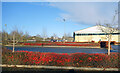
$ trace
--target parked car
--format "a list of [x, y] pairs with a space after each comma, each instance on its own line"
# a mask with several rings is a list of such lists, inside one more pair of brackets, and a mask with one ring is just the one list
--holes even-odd
[[56, 42], [58, 40], [55, 40], [51, 39], [51, 42]]

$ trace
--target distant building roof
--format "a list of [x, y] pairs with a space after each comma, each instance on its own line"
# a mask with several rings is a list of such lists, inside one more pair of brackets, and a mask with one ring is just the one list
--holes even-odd
[[[84, 32], [84, 34], [97, 33], [105, 33], [101, 31], [103, 30], [100, 30], [100, 27], [96, 25], [97, 26], [90, 27], [82, 30], [76, 31], [75, 30], [75, 34], [83, 34]], [[106, 28], [107, 27], [101, 26], [102, 28]]]

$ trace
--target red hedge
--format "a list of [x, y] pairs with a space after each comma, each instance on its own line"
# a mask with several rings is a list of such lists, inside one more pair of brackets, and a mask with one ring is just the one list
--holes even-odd
[[48, 45], [55, 46], [53, 45], [62, 46], [99, 46], [99, 44], [91, 43], [78, 44], [66, 43], [61, 43], [55, 42], [57, 43], [24, 43], [24, 45], [29, 45], [36, 46], [34, 45], [41, 46]]
[[97, 54], [99, 53], [95, 54], [79, 53], [70, 53], [72, 54], [64, 53], [60, 54], [56, 53], [46, 53], [36, 52], [22, 51], [18, 51], [14, 53], [8, 52], [3, 53], [3, 63], [12, 64], [18, 64], [33, 65], [45, 65], [60, 66], [72, 66], [87, 67], [119, 67], [119, 63], [120, 63], [118, 58], [120, 58], [118, 55], [120, 54], [118, 53], [111, 53], [111, 55], [109, 56], [106, 54]]

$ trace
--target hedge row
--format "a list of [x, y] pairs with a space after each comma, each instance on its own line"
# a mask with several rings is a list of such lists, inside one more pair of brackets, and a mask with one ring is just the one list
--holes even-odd
[[118, 68], [119, 66], [120, 61], [119, 58], [119, 53], [111, 53], [111, 55], [109, 56], [106, 54], [97, 54], [99, 53], [95, 54], [79, 53], [70, 53], [72, 54], [64, 53], [60, 54], [56, 53], [44, 53], [38, 52], [22, 51], [17, 51], [13, 53], [11, 52], [3, 52], [2, 61], [3, 64], [15, 64], [16, 66], [16, 64], [20, 65], [18, 64], [23, 65], [43, 65], [58, 66], [68, 66], [83, 67], [104, 67], [108, 68], [109, 67], [113, 67]]
[[47, 45], [51, 46], [55, 45], [56, 46], [99, 46], [99, 44], [91, 43], [78, 44], [76, 44], [68, 43], [70, 44], [66, 43], [24, 43], [24, 45], [29, 45], [36, 46], [34, 45], [41, 46]]

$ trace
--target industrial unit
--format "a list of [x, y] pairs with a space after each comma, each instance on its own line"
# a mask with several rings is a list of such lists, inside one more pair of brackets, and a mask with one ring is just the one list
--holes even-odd
[[[81, 30], [77, 31], [76, 30], [73, 34], [74, 40], [74, 42], [92, 42], [93, 41], [97, 43], [97, 42], [102, 41], [107, 41], [108, 39], [106, 37], [107, 34], [103, 32], [102, 31], [98, 25], [95, 26], [91, 27]], [[118, 37], [120, 34], [118, 31], [113, 32], [115, 33], [110, 33], [112, 34], [111, 41], [119, 42], [119, 37]], [[105, 28], [106, 27], [102, 26], [103, 27]]]

